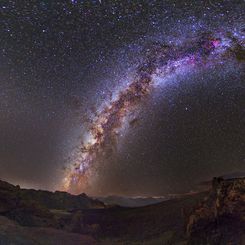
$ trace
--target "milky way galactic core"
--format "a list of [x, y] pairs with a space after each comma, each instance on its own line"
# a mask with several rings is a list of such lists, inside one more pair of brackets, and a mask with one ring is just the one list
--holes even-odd
[[243, 59], [244, 55], [244, 30], [236, 31], [232, 30], [228, 32], [201, 33], [194, 37], [184, 40], [178, 44], [168, 43], [155, 43], [146, 49], [143, 61], [138, 66], [124, 88], [118, 91], [114, 91], [116, 95], [112, 94], [110, 101], [107, 101], [102, 109], [98, 110], [91, 123], [87, 133], [83, 138], [83, 140], [77, 148], [63, 180], [63, 189], [70, 192], [77, 193], [86, 190], [93, 181], [98, 166], [101, 158], [113, 151], [118, 140], [118, 134], [124, 125], [129, 113], [135, 111], [145, 97], [150, 94], [158, 86], [167, 82], [169, 77], [177, 73], [183, 73], [186, 71], [198, 70], [200, 68], [209, 69], [209, 67], [231, 60], [239, 61]]
[[83, 192], [92, 196], [163, 196], [167, 194], [182, 193], [200, 189], [200, 182], [209, 180], [214, 177], [236, 172], [245, 171], [245, 127], [245, 53], [244, 49], [245, 21], [245, 0], [239, 0], [97, 0], [27, 1], [10, 0], [0, 2], [0, 99], [0, 179], [27, 188], [44, 189], [52, 191], [61, 190], [76, 194]]

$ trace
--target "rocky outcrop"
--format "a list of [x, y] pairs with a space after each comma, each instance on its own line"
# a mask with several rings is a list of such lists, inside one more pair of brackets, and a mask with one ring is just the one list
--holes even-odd
[[212, 184], [212, 189], [209, 195], [205, 199], [192, 213], [189, 218], [187, 226], [187, 232], [189, 239], [189, 244], [244, 244], [245, 230], [245, 178], [233, 178], [229, 179], [219, 178], [214, 178]]

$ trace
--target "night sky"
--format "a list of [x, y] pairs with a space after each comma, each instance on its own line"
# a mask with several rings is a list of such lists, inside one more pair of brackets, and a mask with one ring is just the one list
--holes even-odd
[[245, 2], [241, 0], [211, 1], [187, 1], [183, 0], [113, 1], [82, 0], [50, 1], [46, 0], [32, 1], [3, 0], [0, 4], [0, 48], [0, 178], [25, 187], [53, 190], [58, 189], [76, 193], [85, 192], [91, 195], [105, 195], [112, 194], [123, 195], [158, 196], [170, 193], [186, 192], [195, 189], [196, 184], [222, 174], [245, 171], [245, 12]]

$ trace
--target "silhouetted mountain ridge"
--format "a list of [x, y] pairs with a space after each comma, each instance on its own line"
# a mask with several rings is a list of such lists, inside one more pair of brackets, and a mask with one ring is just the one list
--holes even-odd
[[35, 202], [42, 206], [43, 208], [52, 209], [71, 210], [76, 209], [99, 208], [103, 208], [105, 207], [104, 203], [98, 200], [89, 197], [84, 193], [77, 195], [73, 195], [66, 192], [57, 191], [53, 192], [41, 190], [27, 189], [22, 189], [18, 186], [15, 186], [4, 181], [0, 181], [0, 197], [2, 202], [0, 202], [0, 213], [3, 208], [4, 204], [9, 204], [11, 208], [17, 207], [20, 202]]

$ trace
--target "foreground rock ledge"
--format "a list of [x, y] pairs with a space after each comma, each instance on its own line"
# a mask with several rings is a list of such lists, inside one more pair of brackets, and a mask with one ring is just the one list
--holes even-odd
[[221, 178], [214, 178], [212, 184], [212, 189], [208, 196], [204, 200], [194, 211], [189, 218], [187, 226], [187, 234], [189, 238], [189, 244], [245, 244], [245, 178], [237, 178], [225, 179]]

